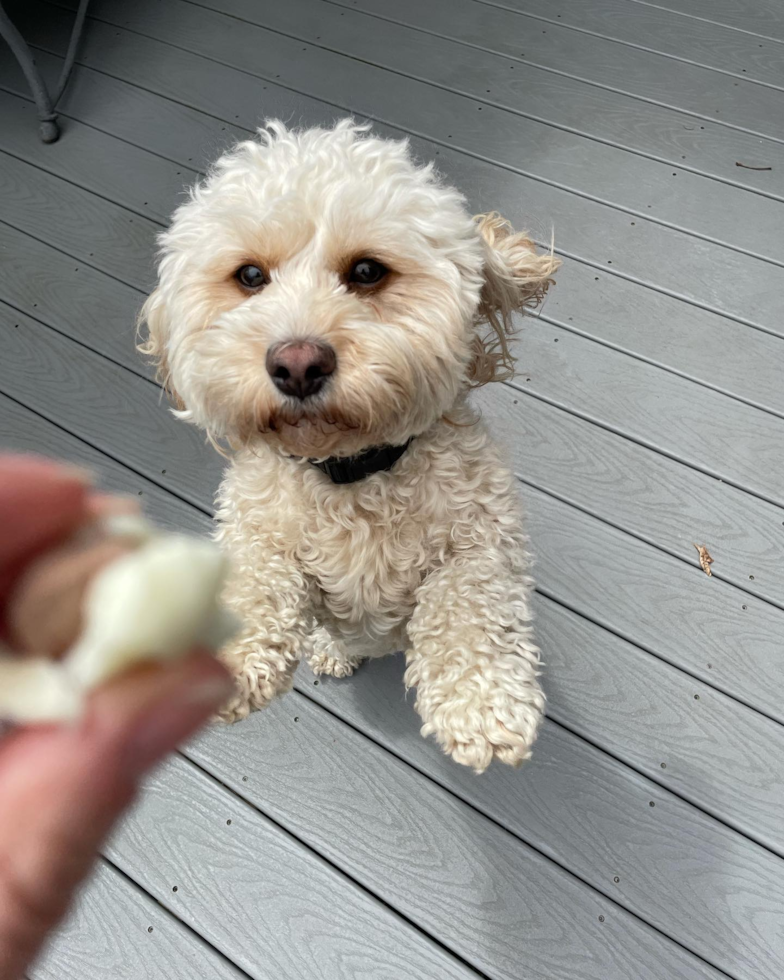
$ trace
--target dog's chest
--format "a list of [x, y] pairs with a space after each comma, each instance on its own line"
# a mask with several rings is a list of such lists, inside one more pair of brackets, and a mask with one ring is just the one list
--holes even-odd
[[308, 520], [299, 549], [299, 560], [320, 590], [320, 602], [340, 621], [357, 624], [362, 623], [386, 631], [408, 616], [414, 604], [414, 594], [445, 543], [446, 530], [433, 520], [428, 507], [417, 506], [414, 500], [380, 492], [346, 493], [339, 487], [331, 506], [324, 507], [324, 500]]

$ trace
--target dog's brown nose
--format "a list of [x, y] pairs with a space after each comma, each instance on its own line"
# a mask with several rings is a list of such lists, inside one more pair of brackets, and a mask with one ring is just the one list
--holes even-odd
[[283, 394], [304, 400], [318, 393], [336, 369], [337, 361], [335, 351], [327, 343], [312, 341], [274, 344], [268, 351], [266, 358], [266, 368], [274, 384]]

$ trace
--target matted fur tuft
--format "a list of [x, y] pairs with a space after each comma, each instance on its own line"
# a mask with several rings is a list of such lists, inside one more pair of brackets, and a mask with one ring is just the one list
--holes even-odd
[[547, 253], [537, 253], [535, 245], [525, 232], [515, 232], [510, 222], [496, 211], [474, 217], [486, 247], [485, 278], [475, 319], [478, 328], [487, 323], [490, 330], [483, 334], [478, 332], [474, 341], [474, 359], [469, 371], [470, 387], [478, 387], [490, 382], [507, 380], [514, 376], [515, 359], [510, 350], [509, 343], [516, 331], [513, 315], [537, 308], [542, 302], [550, 286], [554, 284], [553, 276], [561, 264], [551, 247]]

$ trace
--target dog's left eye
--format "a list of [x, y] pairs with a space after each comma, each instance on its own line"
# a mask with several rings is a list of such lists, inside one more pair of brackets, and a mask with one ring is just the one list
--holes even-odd
[[235, 277], [241, 285], [247, 289], [258, 290], [267, 283], [267, 277], [261, 269], [253, 265], [245, 265], [237, 270]]
[[387, 274], [388, 270], [378, 261], [366, 258], [358, 261], [354, 264], [349, 273], [348, 282], [361, 286], [367, 286], [374, 285], [381, 281]]

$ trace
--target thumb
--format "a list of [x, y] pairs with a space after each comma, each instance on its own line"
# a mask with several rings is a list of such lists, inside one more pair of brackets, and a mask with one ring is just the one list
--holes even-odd
[[121, 813], [133, 801], [141, 775], [201, 726], [229, 694], [232, 686], [223, 668], [211, 657], [201, 653], [174, 665], [141, 668], [105, 686], [93, 696], [86, 718], [76, 727], [37, 726], [13, 731], [0, 745], [0, 978], [17, 976], [35, 955], [49, 930], [63, 917], [75, 889], [89, 871], [99, 847]]

